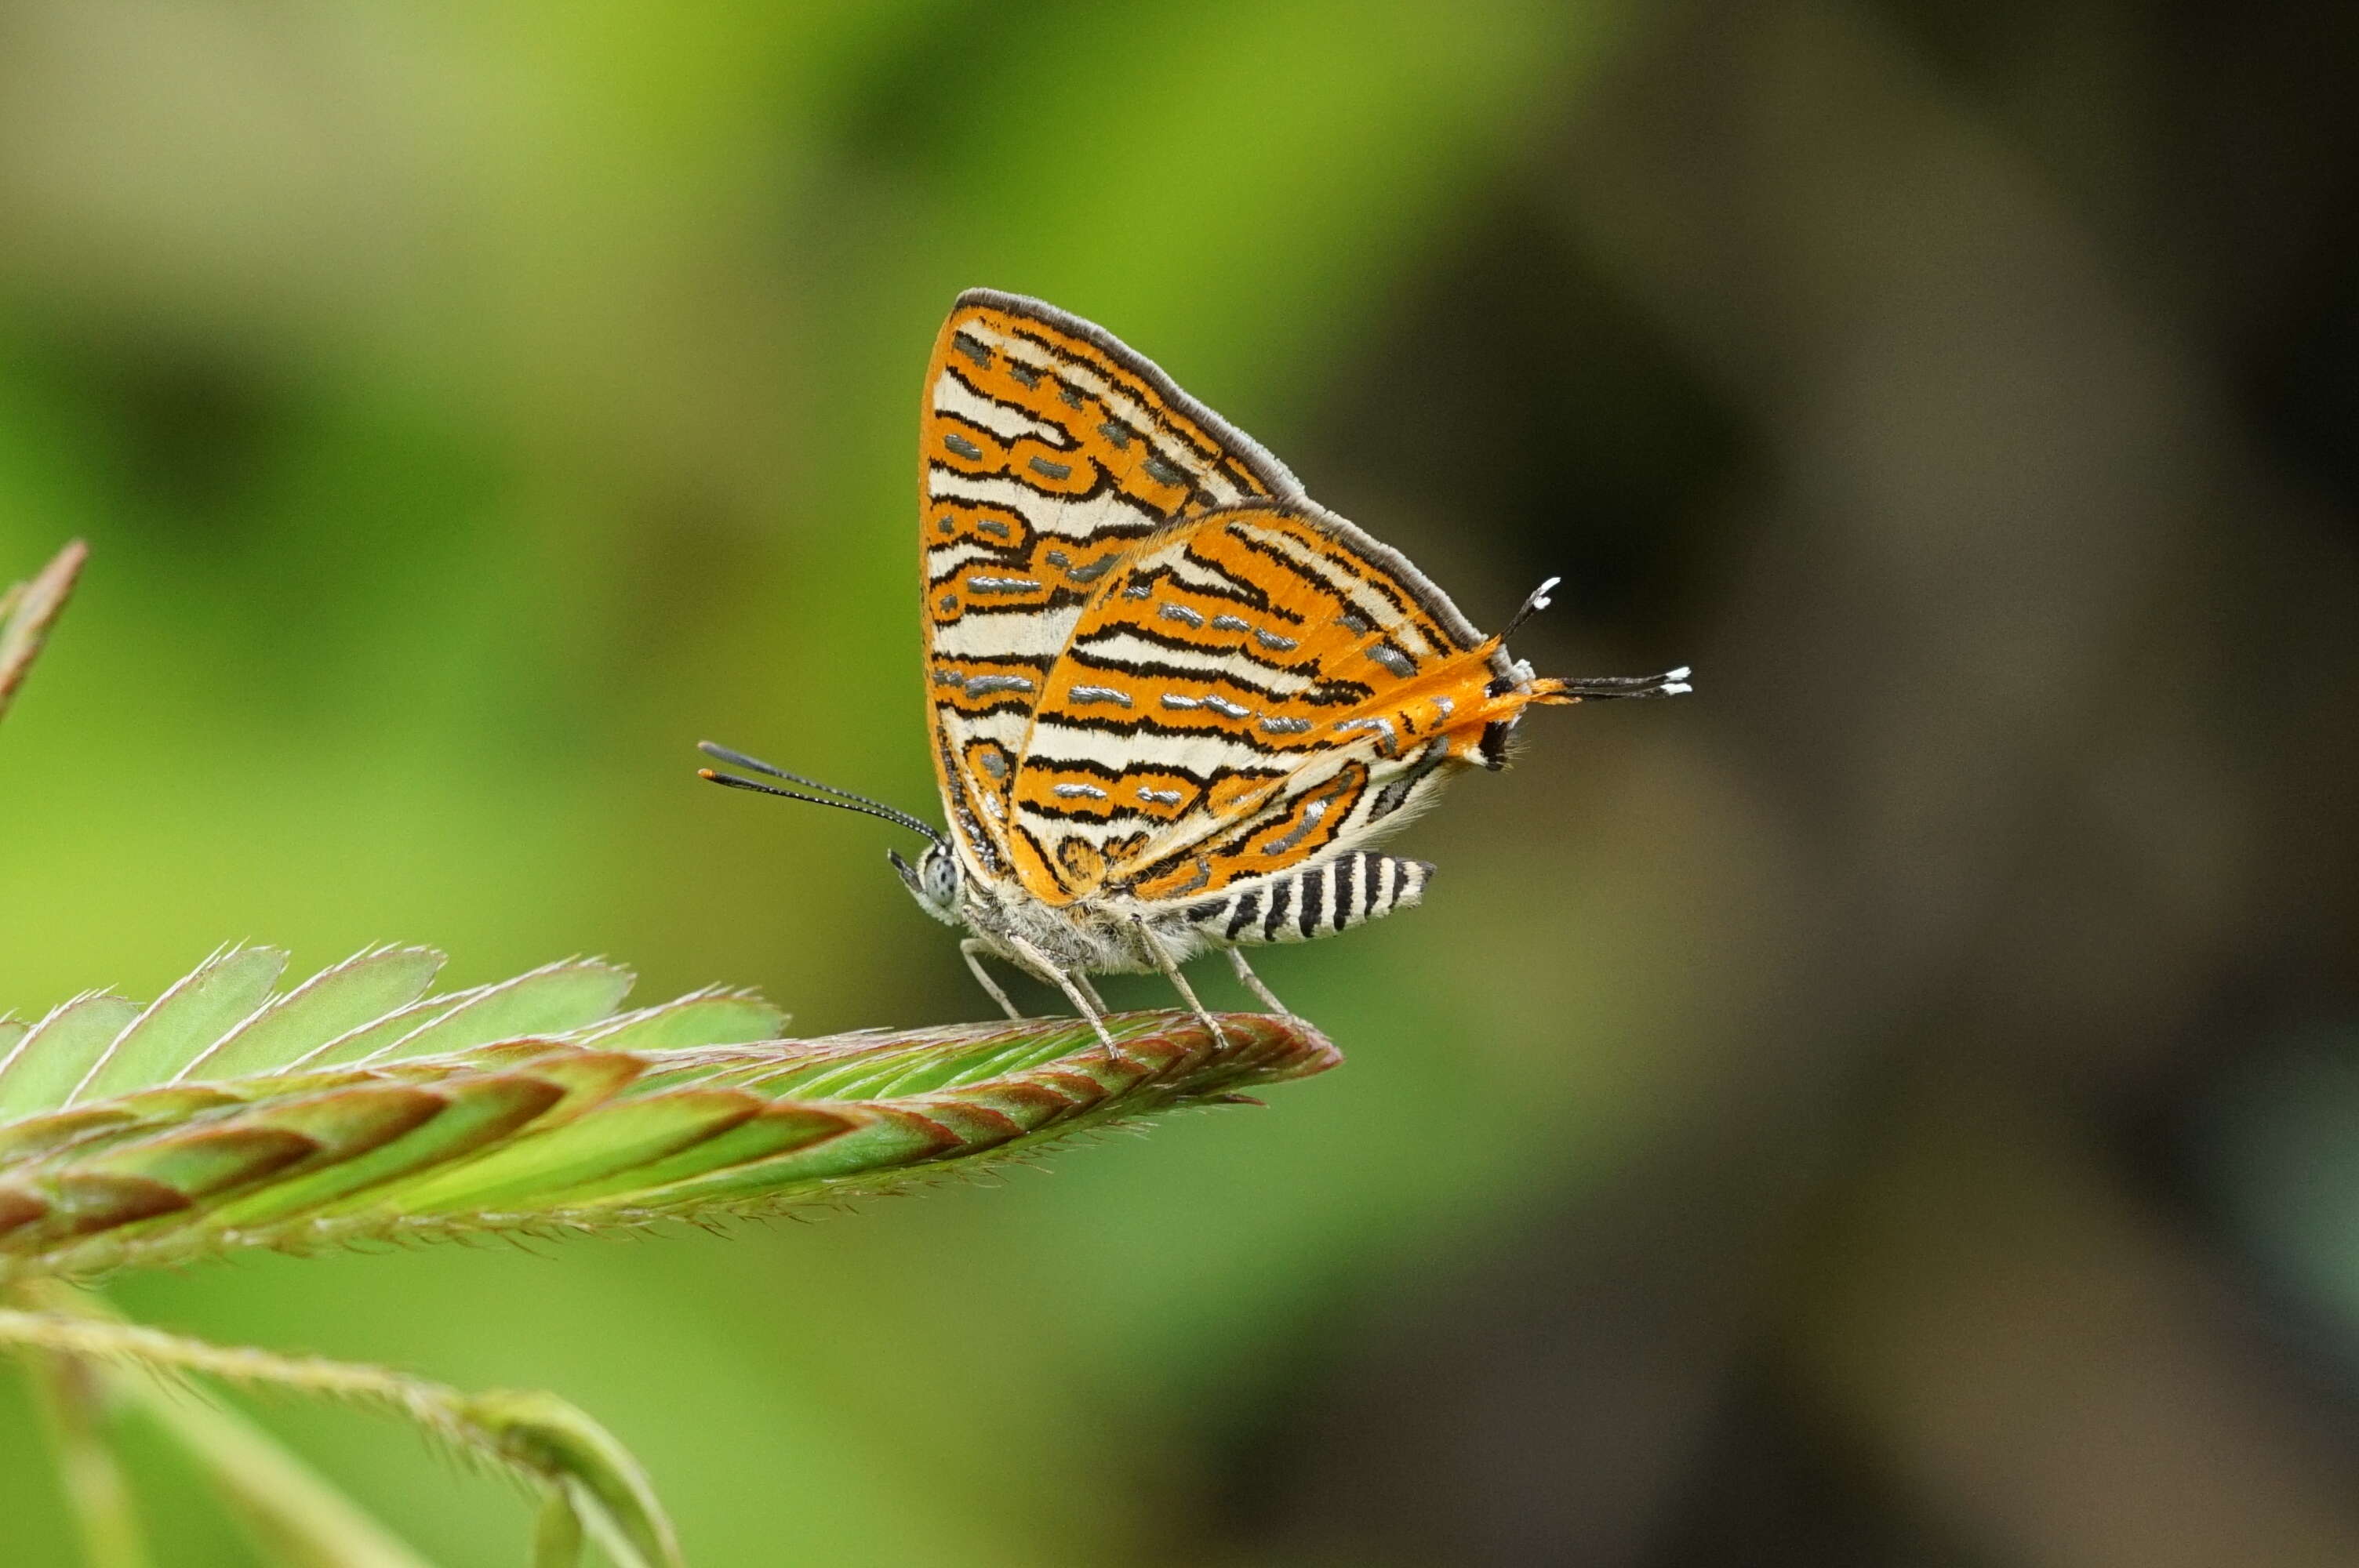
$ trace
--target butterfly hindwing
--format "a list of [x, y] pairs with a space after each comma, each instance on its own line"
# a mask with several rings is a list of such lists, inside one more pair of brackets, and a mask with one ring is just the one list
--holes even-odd
[[1418, 580], [1407, 580], [1357, 531], [1304, 507], [1265, 502], [1182, 519], [1127, 555], [1074, 617], [1068, 642], [1049, 665], [1011, 778], [1005, 839], [1014, 875], [1028, 892], [1050, 904], [1114, 892], [1154, 903], [1192, 899], [1344, 851], [1394, 825], [1450, 763], [1473, 762], [1495, 709], [1493, 650]]

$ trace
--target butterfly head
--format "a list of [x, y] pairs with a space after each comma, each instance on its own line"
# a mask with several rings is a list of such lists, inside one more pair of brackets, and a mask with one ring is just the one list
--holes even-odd
[[911, 864], [897, 851], [888, 849], [888, 860], [919, 905], [937, 919], [954, 927], [963, 923], [962, 902], [962, 874], [950, 843], [939, 838]]

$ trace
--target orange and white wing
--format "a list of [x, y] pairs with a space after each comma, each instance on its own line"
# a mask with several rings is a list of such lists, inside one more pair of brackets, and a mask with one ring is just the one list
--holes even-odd
[[1035, 300], [978, 289], [962, 296], [940, 331], [927, 375], [922, 422], [920, 492], [927, 670], [935, 765], [950, 824], [971, 872], [998, 882], [1015, 874], [1017, 836], [1011, 790], [1032, 716], [1084, 611], [1130, 554], [1181, 520], [1222, 508], [1299, 497], [1299, 484], [1272, 456], [1176, 387], [1158, 368], [1096, 327]]
[[1352, 850], [1397, 826], [1453, 766], [1495, 761], [1506, 730], [1530, 701], [1562, 700], [1557, 681], [1532, 681], [1399, 555], [1299, 497], [1232, 506], [1180, 519], [1118, 559], [1073, 616], [1067, 642], [1047, 666], [1011, 775], [1003, 842], [1016, 881], [1049, 904], [1112, 893], [1155, 903], [1192, 901]]

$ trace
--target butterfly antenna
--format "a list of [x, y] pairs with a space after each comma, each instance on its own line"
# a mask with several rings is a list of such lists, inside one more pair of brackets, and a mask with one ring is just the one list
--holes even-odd
[[1498, 640], [1502, 643], [1533, 615], [1550, 607], [1552, 601], [1549, 596], [1563, 579], [1560, 576], [1552, 576], [1545, 580], [1529, 594], [1498, 635]]
[[944, 836], [931, 825], [912, 815], [855, 793], [812, 780], [710, 741], [700, 741], [699, 750], [721, 762], [806, 786], [821, 794], [810, 794], [781, 788], [707, 768], [699, 770], [699, 777], [724, 786], [854, 811], [901, 825], [940, 844]]
[[710, 741], [700, 741], [699, 750], [719, 761], [805, 786], [826, 795], [873, 805], [881, 804], [840, 787], [787, 771], [776, 765]]

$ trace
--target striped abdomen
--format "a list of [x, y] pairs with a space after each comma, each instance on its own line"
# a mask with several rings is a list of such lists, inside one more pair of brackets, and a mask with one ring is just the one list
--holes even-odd
[[1188, 918], [1215, 941], [1236, 944], [1301, 941], [1340, 931], [1419, 902], [1433, 869], [1430, 863], [1397, 859], [1366, 851], [1354, 851], [1306, 866], [1259, 886], [1192, 905]]

